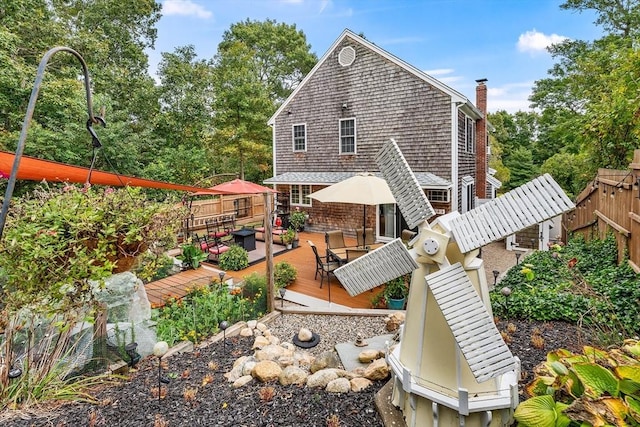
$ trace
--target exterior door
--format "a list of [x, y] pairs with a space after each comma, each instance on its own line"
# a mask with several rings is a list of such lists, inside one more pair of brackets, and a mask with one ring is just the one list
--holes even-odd
[[396, 204], [384, 204], [378, 206], [377, 234], [376, 239], [382, 241], [390, 241], [396, 237]]

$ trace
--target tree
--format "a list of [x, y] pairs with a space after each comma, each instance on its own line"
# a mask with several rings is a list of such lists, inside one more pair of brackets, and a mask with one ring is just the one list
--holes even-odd
[[530, 150], [522, 147], [513, 151], [507, 160], [505, 160], [505, 165], [510, 169], [510, 181], [505, 186], [507, 190], [512, 189], [524, 184], [538, 175], [538, 168], [534, 163], [532, 154]]
[[212, 139], [212, 151], [224, 155], [223, 171], [237, 171], [243, 179], [246, 174], [255, 179], [261, 178], [270, 169], [271, 151], [271, 132], [266, 123], [281, 101], [286, 98], [316, 62], [316, 57], [309, 52], [309, 46], [303, 33], [292, 26], [269, 20], [261, 22], [247, 20], [233, 25], [224, 34], [214, 61], [215, 73], [215, 133]]

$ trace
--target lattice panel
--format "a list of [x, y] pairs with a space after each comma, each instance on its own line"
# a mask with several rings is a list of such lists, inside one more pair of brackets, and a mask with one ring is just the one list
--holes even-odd
[[412, 171], [394, 140], [392, 139], [384, 144], [376, 158], [376, 162], [389, 186], [400, 209], [402, 214], [406, 221], [409, 229], [413, 229], [424, 221], [435, 215], [435, 212]]
[[370, 252], [336, 269], [334, 273], [351, 297], [372, 289], [386, 282], [402, 275], [410, 273], [419, 267], [406, 248], [401, 239], [396, 239], [381, 247]]
[[575, 208], [573, 203], [549, 174], [545, 174], [495, 199], [465, 213], [451, 221], [452, 232], [461, 251], [466, 253], [531, 226], [561, 214], [566, 211]]
[[426, 276], [425, 279], [435, 298], [474, 376], [478, 382], [483, 382], [515, 369], [515, 360], [507, 346], [460, 263], [457, 263]]

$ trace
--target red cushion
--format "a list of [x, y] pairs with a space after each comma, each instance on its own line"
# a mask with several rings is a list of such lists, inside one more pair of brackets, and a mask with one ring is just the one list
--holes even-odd
[[217, 246], [216, 246], [209, 248], [209, 251], [211, 254], [218, 255], [225, 252], [229, 250], [229, 246], [219, 245]]

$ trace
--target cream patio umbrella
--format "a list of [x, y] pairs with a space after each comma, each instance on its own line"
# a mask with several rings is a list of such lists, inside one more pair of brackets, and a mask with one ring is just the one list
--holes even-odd
[[392, 204], [396, 203], [395, 199], [385, 180], [376, 176], [371, 173], [366, 172], [359, 173], [349, 178], [310, 194], [309, 197], [324, 203], [340, 203], [363, 204], [363, 242], [365, 242], [366, 226], [366, 205]]

